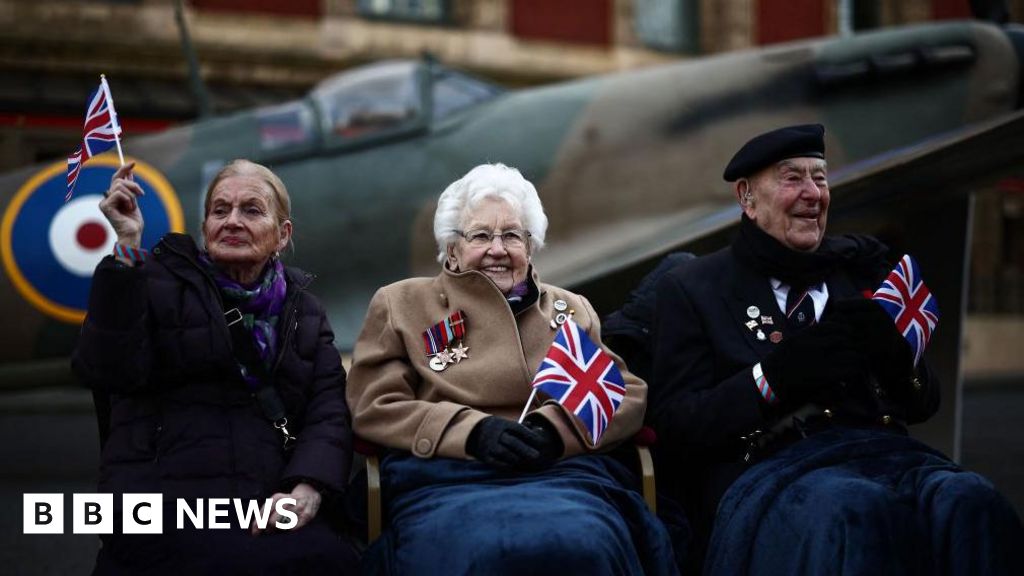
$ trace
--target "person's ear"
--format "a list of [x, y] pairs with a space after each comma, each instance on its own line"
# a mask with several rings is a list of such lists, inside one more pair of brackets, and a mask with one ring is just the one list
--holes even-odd
[[277, 252], [281, 252], [287, 247], [292, 235], [293, 227], [291, 220], [284, 220], [279, 227], [280, 229], [280, 237]]
[[458, 260], [454, 252], [454, 246], [449, 244], [446, 250], [447, 255], [446, 258], [449, 269], [453, 271], [458, 271]]
[[734, 190], [737, 200], [744, 212], [748, 217], [753, 218], [754, 198], [750, 181], [746, 178], [739, 178], [734, 185]]

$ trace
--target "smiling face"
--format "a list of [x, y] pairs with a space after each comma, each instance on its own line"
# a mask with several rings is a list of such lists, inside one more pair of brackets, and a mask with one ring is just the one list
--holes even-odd
[[273, 194], [268, 185], [256, 177], [240, 175], [223, 178], [211, 192], [203, 228], [207, 249], [212, 260], [234, 278], [244, 283], [253, 282], [274, 253], [284, 249], [291, 236], [292, 226], [289, 220], [279, 223], [275, 214]]
[[501, 238], [501, 232], [524, 229], [517, 211], [506, 201], [498, 198], [487, 197], [474, 206], [466, 209], [461, 219], [461, 231], [468, 232], [484, 230], [494, 233], [495, 237], [488, 243], [482, 246], [474, 246], [463, 237], [459, 237], [447, 250], [449, 268], [455, 271], [479, 270], [492, 280], [502, 293], [507, 295], [514, 285], [525, 280], [530, 260], [529, 255], [529, 239], [520, 245], [506, 244]]
[[761, 229], [792, 250], [807, 252], [816, 250], [824, 235], [830, 198], [825, 160], [809, 157], [801, 157], [783, 160], [749, 178], [740, 179], [736, 184], [737, 197], [746, 215]]

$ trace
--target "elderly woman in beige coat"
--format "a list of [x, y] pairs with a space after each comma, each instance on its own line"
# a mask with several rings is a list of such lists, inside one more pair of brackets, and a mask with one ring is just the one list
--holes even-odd
[[570, 317], [593, 342], [600, 342], [599, 318], [584, 297], [540, 282], [530, 257], [543, 246], [547, 220], [534, 186], [513, 168], [496, 164], [478, 166], [443, 191], [433, 222], [442, 270], [435, 278], [411, 278], [382, 288], [373, 297], [355, 352], [347, 392], [357, 434], [390, 450], [382, 463], [388, 530], [368, 551], [363, 568], [369, 573], [558, 573], [655, 574], [675, 572], [666, 531], [629, 486], [634, 482], [628, 469], [603, 453], [631, 438], [643, 422], [647, 385], [627, 371], [621, 360], [606, 349], [626, 384], [620, 404], [597, 442], [577, 417], [549, 396], [531, 396], [531, 384], [561, 325]]

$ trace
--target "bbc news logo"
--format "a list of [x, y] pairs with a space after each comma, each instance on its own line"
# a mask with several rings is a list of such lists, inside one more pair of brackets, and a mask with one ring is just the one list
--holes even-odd
[[[298, 520], [296, 513], [290, 508], [296, 505], [296, 499], [286, 497], [275, 501], [266, 498], [261, 507], [255, 500], [247, 501], [237, 498], [217, 498], [189, 500], [180, 498], [175, 501], [175, 526], [179, 531], [189, 525], [197, 529], [229, 529], [233, 526], [229, 520], [233, 512], [239, 526], [255, 525], [262, 530], [266, 529], [273, 510], [279, 516], [273, 527], [284, 530], [295, 528]], [[72, 495], [72, 534], [112, 534], [114, 530], [114, 494], [105, 493], [77, 493]], [[161, 534], [163, 530], [164, 499], [159, 493], [126, 493], [122, 495], [121, 528], [122, 534]], [[25, 493], [23, 497], [23, 534], [63, 534], [65, 525], [64, 493]]]

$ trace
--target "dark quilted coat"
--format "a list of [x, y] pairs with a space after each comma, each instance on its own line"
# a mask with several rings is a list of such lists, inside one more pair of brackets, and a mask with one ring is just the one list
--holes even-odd
[[[322, 305], [306, 289], [313, 277], [296, 269], [287, 268], [287, 300], [279, 324], [279, 355], [270, 375], [286, 409], [290, 430], [299, 440], [291, 451], [283, 449], [281, 433], [272, 426], [240, 375], [219, 292], [210, 276], [198, 265], [196, 245], [188, 235], [168, 234], [153, 250], [151, 258], [140, 267], [126, 267], [109, 256], [98, 265], [94, 275], [88, 313], [72, 363], [77, 377], [100, 396], [110, 399], [109, 431], [103, 448], [99, 491], [115, 493], [115, 507], [119, 507], [121, 492], [153, 492], [163, 494], [166, 503], [176, 498], [266, 498], [304, 480], [318, 487], [341, 492], [348, 477], [351, 460], [351, 423], [344, 395], [345, 376]], [[172, 508], [165, 510], [165, 525], [174, 525]]]

